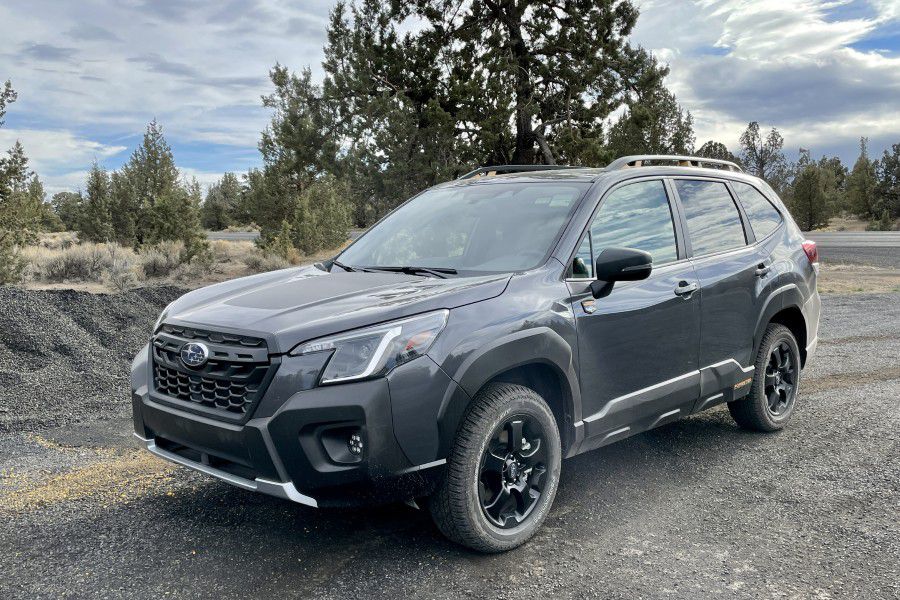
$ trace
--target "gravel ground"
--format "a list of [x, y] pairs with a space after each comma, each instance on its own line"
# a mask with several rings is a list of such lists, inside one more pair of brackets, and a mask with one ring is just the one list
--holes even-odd
[[153, 322], [166, 305], [186, 291], [175, 287], [146, 287], [124, 295], [94, 294], [67, 290], [55, 291], [32, 291], [0, 286], [0, 433], [39, 429], [83, 421], [109, 418], [121, 414], [123, 403], [128, 398], [127, 383], [131, 359], [148, 339]]
[[[819, 352], [804, 374], [800, 402], [790, 427], [776, 435], [752, 434], [737, 429], [723, 406], [565, 462], [559, 494], [543, 530], [525, 547], [500, 556], [474, 555], [443, 540], [424, 513], [400, 506], [352, 511], [317, 511], [241, 490], [168, 465], [136, 450], [130, 441], [127, 408], [121, 386], [102, 404], [97, 395], [122, 383], [120, 372], [103, 378], [75, 358], [76, 378], [63, 371], [53, 386], [70, 386], [72, 398], [85, 389], [95, 398], [87, 410], [62, 405], [34, 406], [35, 416], [6, 417], [7, 433], [0, 436], [0, 554], [5, 560], [0, 592], [2, 598], [316, 597], [329, 598], [444, 598], [525, 596], [563, 598], [900, 598], [900, 298], [900, 294], [824, 296]], [[144, 320], [103, 315], [123, 330], [121, 344], [137, 344], [167, 297], [150, 295], [128, 300], [146, 311]], [[76, 307], [63, 296], [37, 299], [30, 313], [89, 314], [95, 307]], [[37, 357], [64, 370], [67, 353], [42, 351]], [[0, 347], [0, 370], [9, 371], [10, 341], [5, 338]], [[85, 319], [72, 318], [73, 332], [87, 342]], [[65, 332], [25, 345], [63, 343]], [[14, 406], [4, 385], [0, 406]], [[95, 351], [112, 350], [114, 341], [109, 341], [95, 345]], [[12, 300], [30, 305], [31, 299], [13, 295]], [[15, 395], [30, 388], [18, 382]], [[49, 374], [29, 382], [49, 381]]]

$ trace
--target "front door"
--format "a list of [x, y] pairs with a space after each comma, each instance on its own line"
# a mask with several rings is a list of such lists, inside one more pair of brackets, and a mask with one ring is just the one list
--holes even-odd
[[[595, 447], [687, 414], [699, 395], [698, 355], [700, 330], [699, 285], [694, 269], [677, 240], [673, 207], [662, 179], [649, 179], [617, 186], [604, 197], [573, 260], [572, 275], [568, 280], [576, 322], [586, 447]], [[609, 296], [594, 300], [588, 287], [593, 277], [593, 262], [605, 247], [625, 247], [646, 250], [653, 258], [653, 269], [649, 278], [641, 281], [617, 283]]]

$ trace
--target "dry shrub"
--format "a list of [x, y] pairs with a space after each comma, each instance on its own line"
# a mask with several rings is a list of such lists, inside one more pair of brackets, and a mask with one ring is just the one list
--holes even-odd
[[30, 264], [28, 269], [30, 278], [54, 283], [69, 282], [91, 282], [108, 281], [114, 289], [126, 289], [135, 279], [134, 267], [135, 257], [133, 251], [115, 244], [103, 244], [85, 243], [62, 249], [52, 249], [45, 246], [28, 247], [25, 254]]
[[267, 254], [257, 250], [244, 258], [244, 263], [251, 272], [258, 273], [273, 271], [288, 268], [292, 266], [291, 262], [285, 258], [275, 254]]
[[176, 280], [189, 283], [202, 281], [209, 278], [217, 273], [221, 271], [221, 266], [213, 252], [206, 252], [197, 255], [188, 262], [184, 262], [175, 269], [172, 274], [172, 278]]
[[185, 245], [179, 241], [165, 241], [140, 249], [139, 258], [141, 270], [145, 278], [161, 278], [170, 276], [185, 260]]
[[123, 254], [117, 256], [113, 256], [112, 261], [103, 276], [103, 280], [106, 285], [119, 292], [127, 292], [134, 285], [137, 280], [134, 262]]
[[40, 278], [50, 282], [77, 281], [100, 281], [104, 272], [112, 263], [112, 258], [105, 245], [89, 243], [70, 247], [64, 250], [48, 252], [42, 264], [38, 265], [37, 273]]
[[70, 248], [78, 243], [78, 238], [76, 232], [67, 231], [63, 232], [41, 233], [38, 237], [38, 246], [50, 250], [64, 250]]
[[216, 262], [223, 263], [228, 262], [243, 263], [245, 257], [252, 253], [256, 250], [256, 246], [253, 242], [244, 240], [237, 241], [221, 240], [215, 240], [210, 242], [210, 248], [215, 258]]

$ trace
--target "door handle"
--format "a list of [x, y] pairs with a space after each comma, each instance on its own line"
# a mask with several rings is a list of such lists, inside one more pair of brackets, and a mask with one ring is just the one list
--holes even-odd
[[758, 277], [763, 277], [767, 275], [770, 271], [771, 267], [765, 263], [759, 263], [755, 271], [755, 275]]
[[699, 288], [699, 284], [695, 282], [690, 283], [686, 281], [682, 280], [675, 289], [674, 292], [676, 295], [687, 298], [688, 297]]

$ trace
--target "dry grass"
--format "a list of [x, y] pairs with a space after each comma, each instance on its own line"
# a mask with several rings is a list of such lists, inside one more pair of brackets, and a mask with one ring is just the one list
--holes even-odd
[[49, 505], [70, 502], [90, 502], [104, 506], [123, 503], [144, 495], [170, 489], [173, 485], [171, 474], [175, 467], [141, 450], [130, 450], [121, 455], [105, 457], [87, 466], [36, 479], [10, 471], [4, 472], [1, 478], [12, 484], [0, 490], [0, 513], [19, 513], [33, 511]]
[[297, 254], [287, 259], [262, 252], [252, 241], [213, 240], [209, 242], [210, 253], [187, 262], [182, 242], [167, 242], [144, 248], [137, 252], [114, 244], [78, 243], [75, 234], [67, 232], [60, 234], [44, 234], [36, 245], [24, 249], [23, 255], [28, 262], [25, 286], [31, 289], [76, 289], [95, 293], [127, 291], [138, 284], [173, 283], [194, 288], [248, 275], [312, 263], [332, 257], [348, 245], [349, 241], [337, 249], [327, 250], [308, 256]]
[[868, 224], [868, 222], [851, 216], [837, 216], [830, 219], [828, 225], [817, 231], [827, 231], [838, 232], [842, 231], [853, 232], [860, 232], [865, 231]]
[[78, 238], [77, 233], [69, 231], [64, 232], [44, 233], [39, 234], [37, 246], [51, 250], [60, 250], [65, 249], [78, 243]]
[[881, 293], [900, 292], [900, 270], [857, 265], [832, 264], [821, 264], [818, 281], [818, 288], [820, 292], [825, 294], [836, 293]]
[[26, 275], [29, 279], [49, 283], [78, 282], [101, 282], [111, 270], [115, 270], [120, 281], [123, 276], [123, 272], [134, 269], [136, 262], [135, 252], [114, 244], [104, 244], [84, 243], [54, 248], [41, 245], [28, 247], [22, 252], [29, 264]]

